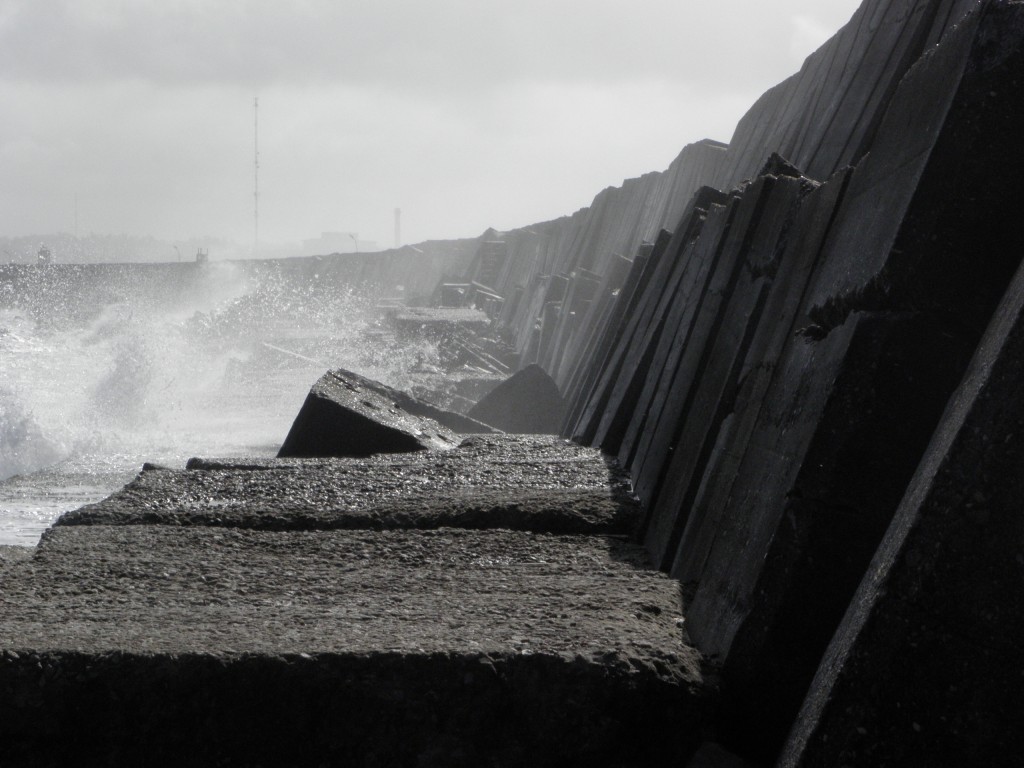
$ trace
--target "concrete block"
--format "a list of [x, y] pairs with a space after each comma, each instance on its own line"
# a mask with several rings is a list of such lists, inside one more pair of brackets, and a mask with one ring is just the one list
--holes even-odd
[[392, 391], [379, 383], [342, 369], [337, 369], [324, 374], [313, 386], [278, 453], [279, 457], [367, 456], [377, 453], [397, 453], [422, 450], [448, 450], [459, 444], [454, 435], [434, 420], [409, 413], [396, 404]]
[[650, 436], [665, 405], [664, 396], [658, 397], [658, 384], [674, 370], [682, 350], [687, 346], [695, 322], [712, 290], [712, 279], [721, 273], [719, 265], [722, 254], [728, 244], [737, 216], [748, 213], [738, 196], [732, 198], [727, 206], [715, 206], [708, 210], [707, 219], [697, 239], [684, 245], [676, 260], [676, 269], [672, 284], [676, 287], [672, 294], [664, 296], [657, 309], [663, 329], [659, 335], [645, 340], [651, 347], [645, 354], [650, 359], [644, 370], [636, 372], [636, 393], [628, 400], [630, 407], [610, 429], [602, 445], [605, 450], [618, 454], [625, 466], [630, 468], [636, 456], [646, 458]]
[[849, 175], [847, 169], [808, 194], [801, 204], [793, 224], [786, 236], [787, 246], [781, 257], [762, 315], [739, 376], [733, 411], [723, 422], [703, 476], [694, 479], [699, 482], [690, 511], [679, 510], [686, 518], [685, 527], [674, 558], [671, 574], [685, 582], [695, 582], [702, 571], [708, 551], [717, 533], [721, 514], [726, 506], [741, 461], [746, 451], [767, 391], [784, 350], [797, 328], [807, 325], [810, 321], [800, 315], [808, 282], [815, 266]]
[[[690, 269], [691, 252], [689, 245], [703, 233], [705, 227], [712, 228], [708, 235], [697, 242], [717, 243], [723, 232], [728, 228], [733, 207], [717, 203], [728, 199], [720, 194], [710, 191], [695, 198], [666, 249], [666, 258], [661, 259], [633, 316], [627, 319], [627, 330], [620, 342], [621, 349], [602, 379], [605, 395], [592, 439], [594, 444], [615, 455], [636, 406], [636, 402], [652, 367], [659, 342], [669, 323], [668, 308], [676, 303], [678, 290], [689, 288], [697, 294], [714, 256], [714, 248], [706, 259], [697, 260]], [[698, 273], [698, 278], [691, 275], [694, 268]]]
[[624, 401], [630, 402], [629, 394], [637, 395], [643, 380], [638, 374], [646, 369], [651, 361], [644, 356], [653, 350], [649, 340], [660, 335], [663, 315], [657, 314], [659, 303], [671, 295], [675, 284], [669, 281], [675, 267], [674, 260], [683, 244], [692, 241], [700, 232], [709, 209], [727, 199], [721, 192], [703, 187], [692, 199], [682, 217], [676, 232], [661, 250], [655, 247], [637, 290], [635, 304], [627, 310], [621, 335], [604, 365], [572, 437], [586, 444], [602, 444], [608, 431], [610, 418], [624, 419], [630, 408], [625, 408], [622, 415], [618, 412]]
[[844, 166], [858, 163], [871, 148], [878, 126], [894, 90], [914, 62], [941, 39], [977, 3], [972, 0], [868, 0], [859, 7], [850, 22], [805, 61], [800, 71], [765, 93], [740, 121], [716, 177], [707, 177], [705, 183], [728, 187], [753, 176], [769, 152], [778, 152], [814, 178], [828, 178]]
[[558, 434], [565, 414], [565, 402], [555, 383], [539, 365], [529, 365], [514, 374], [485, 395], [468, 413], [469, 417], [506, 432], [524, 434]]
[[47, 534], [30, 564], [0, 574], [0, 761], [4, 766], [78, 765], [543, 765], [635, 766], [680, 763], [697, 747], [709, 705], [699, 655], [683, 641], [678, 584], [645, 566], [642, 550], [615, 538], [550, 536], [502, 531], [265, 532], [157, 526], [62, 527]]
[[934, 319], [913, 315], [857, 315], [817, 343], [795, 338], [783, 358], [742, 461], [689, 608], [689, 631], [702, 652], [719, 657], [723, 666], [723, 719], [729, 727], [725, 744], [763, 763], [774, 758], [820, 659], [897, 506], [969, 354]]
[[[610, 316], [592, 354], [584, 357], [586, 372], [580, 383], [579, 391], [572, 396], [564, 432], [567, 435], [576, 435], [581, 437], [593, 421], [593, 410], [589, 408], [599, 379], [611, 357], [617, 350], [618, 343], [624, 333], [625, 319], [631, 316], [649, 277], [648, 263], [661, 258], [671, 239], [671, 233], [662, 229], [653, 243], [641, 245], [625, 283], [618, 293]], [[586, 411], [588, 415], [586, 422], [582, 419]]]
[[364, 459], [192, 459], [185, 471], [161, 469], [145, 471], [122, 490], [101, 501], [62, 515], [56, 525], [136, 525], [209, 526], [275, 530], [390, 529], [432, 529], [442, 527], [527, 530], [542, 533], [633, 533], [639, 521], [639, 507], [631, 493], [628, 477], [595, 449], [579, 447], [557, 438], [501, 436], [469, 438], [454, 451], [380, 455]]
[[981, 332], [1019, 264], [1024, 237], [1017, 220], [1017, 196], [1006, 191], [1018, 188], [1024, 171], [1024, 157], [1020, 150], [1020, 126], [1024, 123], [1024, 108], [1017, 97], [1024, 60], [1019, 8], [1013, 3], [984, 3], [910, 69], [893, 96], [869, 154], [852, 176], [824, 261], [811, 295], [811, 315], [822, 328], [834, 327], [851, 311], [903, 310], [930, 311]]
[[675, 553], [695, 491], [715, 441], [720, 424], [732, 408], [735, 389], [741, 367], [759, 321], [771, 280], [768, 273], [776, 268], [782, 234], [789, 229], [810, 182], [796, 178], [779, 178], [763, 176], [744, 193], [746, 216], [739, 214], [717, 269], [688, 331], [678, 348], [674, 364], [667, 365], [652, 405], [653, 415], [638, 443], [637, 457], [630, 467], [637, 493], [652, 510], [645, 540], [655, 562], [668, 569]]
[[733, 754], [715, 742], [705, 742], [698, 749], [687, 765], [687, 768], [754, 768], [753, 764], [746, 761]]
[[1017, 273], [944, 416], [884, 538], [818, 670], [779, 765], [790, 767], [857, 764], [921, 766], [1013, 764], [1024, 749], [1021, 721], [1024, 716], [1024, 679], [1020, 638], [1024, 630], [1024, 518], [1020, 515], [1024, 454], [1024, 273]]

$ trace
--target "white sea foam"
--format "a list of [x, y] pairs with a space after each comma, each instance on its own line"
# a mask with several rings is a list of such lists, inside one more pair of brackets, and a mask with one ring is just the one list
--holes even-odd
[[80, 279], [92, 283], [78, 287], [65, 276], [34, 275], [28, 289], [0, 310], [0, 543], [31, 543], [59, 513], [105, 496], [132, 476], [145, 460], [179, 467], [191, 455], [274, 454], [312, 383], [327, 367], [348, 367], [400, 387], [407, 383], [403, 375], [413, 362], [435, 354], [425, 341], [412, 348], [366, 345], [363, 331], [372, 320], [365, 300], [344, 287], [330, 286], [310, 276], [283, 275], [268, 269], [256, 277], [229, 264], [211, 264], [208, 268], [182, 272], [176, 283], [124, 269], [118, 281], [97, 281], [87, 268]]

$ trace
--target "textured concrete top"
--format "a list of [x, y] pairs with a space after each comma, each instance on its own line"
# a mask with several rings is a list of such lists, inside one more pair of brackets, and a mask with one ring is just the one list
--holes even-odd
[[187, 470], [147, 470], [122, 490], [102, 501], [62, 516], [57, 525], [126, 524], [212, 525], [277, 530], [300, 530], [353, 528], [501, 528], [558, 533], [631, 533], [639, 516], [639, 507], [630, 493], [628, 479], [595, 449], [583, 448], [556, 437], [495, 435], [469, 438], [453, 451], [381, 455], [360, 459], [192, 460]]
[[627, 481], [596, 452], [553, 438], [486, 436], [471, 439], [455, 450], [354, 459], [193, 460], [185, 471], [150, 468], [118, 495], [65, 517], [42, 538], [31, 559], [5, 558], [0, 576], [0, 765], [422, 765], [638, 766], [682, 764], [703, 732], [715, 682], [705, 678], [701, 655], [687, 644], [680, 584], [648, 566], [646, 552], [628, 538], [605, 533], [636, 517]]
[[379, 531], [269, 532], [157, 526], [62, 527], [46, 533], [33, 560], [0, 570], [0, 647], [9, 650], [150, 653], [438, 653], [545, 653], [615, 663], [615, 657], [657, 660], [656, 673], [680, 680], [699, 680], [698, 655], [684, 644], [679, 584], [647, 567], [640, 547], [613, 537], [550, 536], [508, 531]]

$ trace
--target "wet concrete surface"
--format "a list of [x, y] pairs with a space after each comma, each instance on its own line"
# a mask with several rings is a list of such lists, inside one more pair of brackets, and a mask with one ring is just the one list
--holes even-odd
[[687, 638], [680, 585], [649, 565], [646, 553], [628, 534], [637, 516], [627, 480], [602, 454], [553, 437], [489, 435], [469, 438], [457, 450], [351, 459], [195, 459], [186, 470], [149, 468], [117, 495], [62, 518], [30, 556], [0, 557], [0, 765], [110, 764], [195, 765], [677, 765], [696, 749], [712, 708], [715, 682]]
[[627, 477], [595, 449], [579, 447], [554, 436], [481, 436], [466, 439], [459, 448], [449, 451], [380, 455], [363, 459], [194, 459], [186, 470], [151, 469], [108, 499], [62, 516], [57, 525], [120, 524], [212, 525], [277, 530], [356, 528], [502, 528], [557, 533], [631, 533], [639, 517], [639, 506], [631, 494]]
[[5, 574], [0, 602], [7, 619], [0, 631], [0, 646], [12, 650], [152, 653], [258, 653], [507, 652], [582, 655], [593, 660], [621, 653], [625, 663], [661, 659], [665, 674], [693, 682], [699, 679], [696, 654], [685, 646], [678, 584], [645, 566], [643, 554], [634, 544], [612, 537], [550, 536], [508, 531], [372, 531], [272, 532], [155, 526], [94, 526], [56, 528], [45, 536], [32, 560]]

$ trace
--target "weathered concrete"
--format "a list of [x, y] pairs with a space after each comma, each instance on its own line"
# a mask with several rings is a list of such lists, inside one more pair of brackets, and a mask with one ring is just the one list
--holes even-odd
[[5, 545], [0, 545], [0, 569], [21, 564], [28, 560], [31, 556], [34, 550], [28, 547]]
[[367, 456], [379, 453], [398, 453], [425, 450], [447, 450], [458, 444], [455, 436], [434, 420], [409, 413], [397, 405], [391, 390], [379, 383], [341, 368], [324, 374], [312, 387], [278, 453], [279, 457], [312, 457]]
[[827, 178], [846, 165], [858, 163], [870, 150], [879, 124], [895, 88], [915, 61], [942, 39], [957, 22], [976, 5], [976, 0], [866, 0], [856, 11], [849, 23], [805, 61], [799, 72], [766, 92], [751, 108], [737, 126], [716, 179], [707, 182], [728, 187], [751, 175], [770, 151], [779, 152], [814, 178]]
[[[556, 372], [555, 380], [564, 382], [562, 388], [569, 400], [574, 395], [580, 378], [588, 367], [594, 351], [589, 346], [598, 341], [607, 325], [605, 314], [609, 314], [617, 296], [626, 288], [633, 270], [634, 260], [616, 253], [611, 259], [585, 312], [577, 313], [573, 335], [564, 342], [561, 349], [562, 365]], [[638, 252], [650, 251], [652, 244], [644, 242], [639, 245]]]
[[628, 477], [595, 449], [583, 448], [556, 437], [483, 436], [466, 440], [459, 448], [446, 452], [382, 455], [364, 459], [192, 460], [185, 471], [148, 470], [121, 491], [100, 502], [63, 515], [56, 525], [156, 524], [185, 526], [210, 525], [270, 530], [367, 529], [460, 527], [465, 528], [499, 528], [557, 533], [632, 533], [639, 520], [639, 505], [631, 493]]
[[592, 392], [597, 379], [622, 332], [623, 319], [630, 313], [642, 290], [642, 285], [649, 275], [646, 267], [656, 249], [664, 249], [672, 235], [662, 229], [653, 242], [641, 244], [621, 287], [607, 297], [607, 309], [603, 311], [599, 325], [590, 336], [587, 349], [583, 351], [573, 380], [567, 388], [566, 399], [571, 406], [563, 426], [563, 433], [571, 434], [579, 420], [586, 402], [584, 396]]
[[[347, 370], [344, 375], [351, 382], [357, 381], [360, 388], [377, 394], [386, 401], [390, 401], [408, 414], [432, 420], [448, 430], [457, 434], [477, 434], [492, 433], [497, 431], [488, 425], [460, 413], [443, 409], [424, 400], [419, 399], [408, 393], [395, 389], [375, 380], [360, 376], [356, 379], [357, 375]], [[474, 380], [468, 386], [480, 385]], [[484, 385], [489, 385], [485, 378]]]
[[849, 175], [846, 171], [821, 185], [803, 200], [791, 230], [756, 333], [741, 371], [732, 414], [724, 420], [691, 508], [680, 512], [686, 519], [686, 525], [676, 553], [671, 573], [684, 582], [694, 582], [702, 571], [741, 461], [746, 451], [779, 360], [796, 329], [810, 323], [800, 314], [808, 281], [815, 266]]
[[667, 321], [667, 308], [674, 303], [675, 294], [686, 271], [686, 264], [678, 261], [687, 246], [699, 236], [705, 226], [727, 221], [729, 197], [718, 191], [706, 188], [698, 191], [684, 213], [676, 231], [661, 251], [656, 248], [647, 266], [648, 277], [644, 281], [635, 309], [626, 319], [624, 331], [588, 398], [588, 403], [572, 436], [588, 444], [598, 445], [615, 454], [629, 422]]
[[[1024, 239], [1014, 197], [1004, 191], [1017, 185], [1024, 166], [1018, 140], [1024, 113], [1018, 100], [997, 95], [1015, 91], [1024, 67], [1024, 4], [987, 2], [910, 70], [894, 95], [868, 158], [853, 173], [809, 295], [810, 339], [832, 334], [857, 311], [926, 312], [936, 319], [891, 349], [896, 351], [875, 385], [835, 379], [835, 393], [848, 403], [850, 427], [823, 411], [799, 474], [783, 498], [773, 494], [778, 478], [770, 473], [780, 454], [763, 454], [764, 436], [751, 439], [756, 466], [744, 463], [731, 490], [733, 501], [783, 510], [787, 521], [776, 528], [769, 548], [763, 535], [741, 526], [742, 554], [734, 549], [716, 567], [711, 556], [700, 578], [691, 612], [691, 631], [703, 651], [725, 653], [723, 713], [734, 729], [727, 738], [763, 760], [774, 758], [809, 680], [879, 542], [940, 411], [983, 327], [1021, 258]], [[728, 645], [715, 646], [729, 620], [728, 604], [738, 605], [749, 599], [749, 611]], [[760, 574], [753, 592], [735, 589], [749, 563], [758, 556]], [[737, 535], [729, 520], [722, 519], [716, 548]]]
[[600, 192], [589, 207], [567, 217], [485, 237], [502, 239], [509, 254], [492, 288], [505, 297], [522, 292], [515, 302], [506, 302], [499, 319], [526, 363], [562, 361], [549, 369], [564, 392], [582, 361], [583, 344], [577, 317], [570, 312], [551, 315], [544, 331], [553, 339], [539, 360], [534, 325], [545, 315], [545, 281], [556, 275], [569, 275], [581, 267], [598, 274], [607, 274], [617, 255], [633, 253], [643, 241], [653, 241], [660, 229], [674, 227], [694, 193], [703, 185], [729, 189], [757, 175], [768, 155], [778, 151], [814, 179], [826, 179], [848, 164], [859, 163], [872, 148], [878, 127], [898, 84], [917, 59], [943, 39], [960, 19], [976, 5], [976, 0], [867, 0], [843, 29], [807, 59], [799, 72], [765, 93], [739, 122], [729, 145], [707, 140], [686, 147], [665, 172], [648, 174]]
[[[116, 497], [65, 517], [34, 560], [0, 567], [0, 581], [31, 608], [11, 625], [36, 646], [7, 657], [0, 678], [0, 736], [41, 719], [40, 755], [96, 744], [113, 722], [130, 759], [174, 733], [197, 735], [214, 753], [180, 742], [166, 753], [218, 762], [225, 732], [265, 760], [443, 764], [685, 764], [696, 744], [711, 738], [692, 764], [734, 763], [733, 753], [770, 765], [858, 583], [863, 585], [818, 678], [786, 758], [794, 765], [995, 764], [1022, 753], [1021, 594], [1020, 449], [1024, 286], [1019, 284], [928, 451], [926, 444], [1024, 249], [1017, 191], [1024, 169], [1021, 145], [1024, 4], [1005, 0], [867, 0], [847, 28], [752, 108], [728, 148], [709, 142], [688, 149], [666, 174], [650, 174], [599, 194], [588, 211], [509, 233], [487, 232], [466, 275], [494, 330], [528, 362], [540, 361], [573, 399], [566, 432], [614, 451], [632, 470], [642, 497], [655, 505], [645, 540], [657, 563], [682, 579], [692, 638], [721, 664], [722, 694], [712, 728], [703, 730], [692, 677], [662, 630], [666, 608], [656, 600], [632, 615], [653, 614], [649, 649], [622, 622], [624, 601], [663, 588], [649, 570], [639, 582], [619, 570], [641, 551], [605, 534], [629, 530], [637, 509], [621, 473], [554, 442], [489, 436], [453, 451], [342, 461], [193, 461], [186, 472], [151, 470]], [[645, 268], [625, 273], [623, 254], [678, 220], [675, 235], [660, 234]], [[847, 163], [857, 163], [794, 204], [796, 166], [824, 179]], [[534, 629], [549, 649], [525, 656], [522, 629], [505, 636], [505, 624]], [[626, 674], [608, 648], [643, 648]], [[495, 687], [483, 689], [474, 672], [482, 662], [497, 671]], [[765, 178], [728, 196], [698, 184], [732, 189], [760, 169]], [[287, 757], [275, 752], [277, 720], [288, 725]], [[215, 652], [183, 650], [191, 637], [208, 640]], [[129, 647], [121, 656], [99, 650], [106, 639]], [[71, 729], [69, 742], [53, 738], [50, 721]], [[201, 564], [178, 583], [177, 562]], [[152, 619], [164, 605], [173, 628]], [[294, 558], [300, 566], [264, 576]]]
[[701, 651], [720, 657], [728, 692], [725, 707], [732, 730], [726, 743], [761, 761], [770, 760], [780, 746], [820, 658], [890, 520], [964, 365], [942, 328], [929, 318], [912, 315], [857, 315], [817, 343], [794, 338], [779, 367], [740, 467], [688, 609], [690, 631]]
[[566, 404], [555, 382], [539, 365], [530, 365], [514, 374], [489, 392], [469, 411], [468, 416], [505, 432], [523, 434], [559, 434], [564, 417]]
[[[656, 399], [656, 385], [665, 370], [677, 364], [679, 351], [687, 345], [695, 318], [700, 312], [714, 276], [717, 272], [722, 253], [729, 238], [736, 218], [744, 207], [742, 195], [731, 197], [727, 206], [709, 208], [706, 221], [695, 241], [683, 244], [675, 259], [677, 273], [672, 283], [676, 288], [661, 300], [658, 313], [665, 328], [657, 339], [651, 338], [650, 361], [638, 383], [638, 392], [631, 400], [621, 428], [610, 431], [601, 444], [606, 450], [618, 454], [626, 466], [631, 466], [634, 456], [646, 457], [647, 451], [637, 448], [655, 430], [657, 419], [665, 400]], [[659, 292], [666, 290], [663, 285], [653, 289]]]
[[739, 220], [732, 237], [725, 245], [721, 262], [696, 313], [686, 342], [675, 359], [677, 363], [664, 371], [654, 405], [658, 409], [638, 446], [637, 459], [630, 468], [637, 490], [651, 510], [646, 540], [655, 562], [669, 569], [693, 499], [693, 481], [703, 473], [721, 422], [732, 408], [734, 391], [742, 363], [758, 324], [770, 284], [769, 274], [778, 267], [779, 241], [792, 224], [802, 196], [812, 187], [808, 179], [761, 177], [746, 191], [748, 215]]
[[1024, 520], [1020, 508], [1024, 474], [1024, 276], [1022, 269], [1011, 285], [939, 427], [817, 673], [780, 764], [784, 766], [883, 765], [917, 766], [1014, 764], [1024, 752], [1024, 653], [1019, 642], [1024, 630]]
[[985, 2], [912, 67], [896, 91], [869, 154], [853, 174], [810, 299], [815, 322], [824, 329], [836, 326], [852, 311], [903, 310], [930, 311], [970, 327], [979, 336], [1019, 264], [1024, 237], [1018, 222], [1018, 196], [1014, 194], [1024, 173], [1024, 154], [1020, 150], [1020, 127], [1024, 120], [1024, 106], [1017, 97], [1024, 67], [1024, 28], [1019, 3]]
[[[661, 230], [650, 250], [637, 260], [628, 288], [628, 293], [622, 293], [617, 301], [617, 312], [613, 319], [614, 327], [610, 327], [587, 381], [577, 395], [577, 401], [571, 409], [564, 433], [585, 444], [592, 444], [602, 416], [609, 403], [615, 378], [621, 372], [627, 347], [624, 341], [635, 338], [643, 326], [640, 320], [640, 307], [646, 295], [646, 287], [655, 274], [667, 275], [666, 267], [661, 264], [674, 236], [666, 230]], [[691, 211], [690, 223], [696, 228], [703, 224], [704, 212]]]
[[155, 526], [60, 527], [47, 534], [30, 564], [0, 574], [0, 760], [4, 765], [93, 764], [331, 764], [508, 765], [650, 765], [677, 762], [697, 745], [706, 694], [697, 654], [684, 643], [678, 584], [645, 566], [642, 550], [618, 538], [549, 536], [503, 531], [418, 531], [270, 532]]

